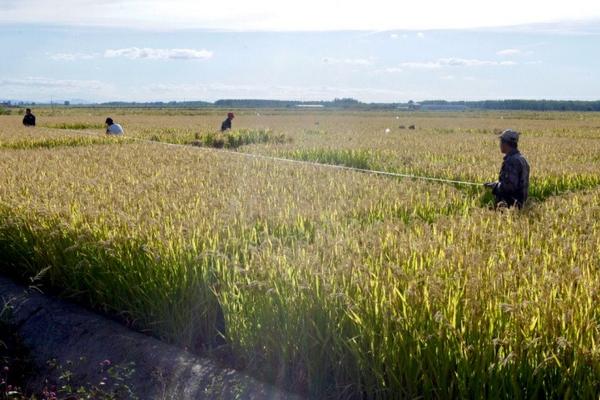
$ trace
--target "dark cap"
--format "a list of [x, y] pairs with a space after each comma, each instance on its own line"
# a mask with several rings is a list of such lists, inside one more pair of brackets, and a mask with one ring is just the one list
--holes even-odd
[[515, 145], [517, 145], [519, 140], [519, 132], [509, 129], [503, 131], [499, 137], [499, 139], [503, 142]]
[[111, 119], [110, 117], [106, 119], [105, 123], [111, 125], [114, 123], [112, 117]]

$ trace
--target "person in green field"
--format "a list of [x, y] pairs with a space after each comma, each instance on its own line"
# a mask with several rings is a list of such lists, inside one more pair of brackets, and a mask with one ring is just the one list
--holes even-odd
[[24, 126], [33, 127], [37, 126], [36, 125], [36, 118], [34, 114], [32, 114], [32, 110], [29, 108], [27, 108], [22, 122]]
[[517, 206], [519, 209], [523, 207], [528, 197], [529, 187], [529, 179], [530, 167], [526, 159], [518, 150], [519, 133], [510, 129], [505, 131], [499, 136], [500, 142], [500, 150], [505, 155], [500, 172], [498, 181], [494, 182], [486, 183], [485, 186], [490, 187], [495, 198], [495, 203], [496, 207], [510, 207]]
[[106, 126], [106, 134], [109, 135], [114, 135], [119, 136], [124, 134], [124, 130], [122, 126], [119, 124], [114, 122], [112, 118], [108, 117], [105, 122]]
[[228, 130], [232, 129], [232, 121], [235, 117], [233, 113], [231, 112], [229, 112], [226, 120], [224, 120], [221, 126], [221, 132], [224, 132]]

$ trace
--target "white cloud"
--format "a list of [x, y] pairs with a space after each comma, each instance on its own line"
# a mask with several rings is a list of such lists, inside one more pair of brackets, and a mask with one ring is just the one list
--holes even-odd
[[[401, 39], [406, 40], [410, 38], [409, 34], [407, 33], [401, 33], [403, 34], [395, 33], [391, 33], [390, 36], [390, 38], [394, 40]], [[417, 32], [416, 34], [412, 33], [418, 38], [421, 39], [425, 38], [425, 34], [422, 32]]]
[[517, 64], [516, 62], [512, 61], [479, 60], [479, 59], [449, 58], [441, 58], [434, 61], [416, 62], [408, 62], [400, 63], [401, 67], [413, 69], [437, 69], [449, 67], [472, 67], [495, 66], [512, 66]]
[[52, 99], [107, 99], [105, 100], [119, 98], [121, 94], [113, 84], [96, 80], [76, 79], [65, 79], [34, 76], [25, 77], [0, 78], [0, 91], [5, 98], [21, 99], [33, 101], [48, 101]]
[[70, 80], [39, 77], [26, 77], [24, 78], [0, 79], [0, 87], [30, 87], [38, 89], [41, 88], [67, 90], [74, 90], [89, 89], [94, 90], [102, 88], [105, 85], [101, 82], [96, 80]]
[[402, 73], [404, 70], [402, 68], [394, 67], [390, 67], [386, 68], [382, 71], [389, 73]]
[[204, 49], [195, 49], [175, 48], [169, 49], [129, 47], [131, 48], [111, 49], [105, 50], [103, 54], [99, 53], [59, 53], [51, 54], [50, 59], [58, 61], [66, 61], [87, 60], [99, 58], [114, 58], [121, 57], [131, 59], [160, 59], [183, 60], [206, 59], [212, 58], [214, 52]]
[[323, 61], [324, 63], [333, 64], [340, 64], [355, 65], [366, 66], [371, 65], [373, 64], [373, 60], [364, 58], [347, 58], [343, 59], [335, 58], [324, 58]]
[[[596, 36], [600, 35], [600, 26], [597, 15], [591, 15], [588, 17], [574, 18], [564, 17], [555, 19], [551, 22], [545, 23], [545, 22], [526, 24], [516, 24], [511, 26], [497, 27], [490, 27], [489, 31], [503, 33], [539, 34], [569, 36]], [[535, 47], [541, 44], [529, 45], [529, 47]]]
[[438, 61], [429, 61], [425, 62], [405, 62], [401, 63], [401, 66], [405, 68], [414, 69], [438, 69], [442, 67], [441, 63]]
[[391, 2], [387, 0], [344, 0], [342, 7], [339, 0], [306, 0], [299, 2], [286, 2], [284, 8], [279, 0], [231, 0], [225, 3], [190, 0], [18, 0], [0, 0], [0, 22], [15, 23], [69, 24], [88, 26], [113, 26], [159, 30], [194, 28], [211, 29], [276, 31], [355, 30], [391, 30], [398, 29], [413, 30], [497, 27], [572, 20], [587, 20], [600, 17], [600, 2], [588, 0], [572, 0], [568, 2], [553, 0], [504, 0], [500, 2], [492, 2], [477, 0], [456, 0], [452, 1], [426, 0], [407, 2]]
[[521, 50], [513, 48], [507, 48], [509, 49], [505, 49], [497, 51], [496, 54], [500, 56], [512, 56], [521, 54], [522, 52]]
[[50, 55], [50, 59], [57, 61], [68, 61], [83, 60], [87, 60], [96, 58], [100, 55], [96, 53], [56, 53]]
[[[400, 39], [400, 38], [405, 40], [409, 38], [409, 35], [406, 33], [398, 34], [400, 33], [391, 33], [390, 36], [391, 39], [395, 40]], [[423, 33], [419, 33], [424, 36], [421, 37], [425, 37]], [[419, 37], [418, 35], [420, 34], [418, 33], [417, 32], [417, 37]]]
[[131, 48], [109, 49], [104, 52], [104, 58], [111, 58], [122, 57], [130, 59], [172, 59], [181, 60], [204, 59], [208, 59], [213, 56], [213, 52], [205, 49], [198, 50], [194, 49], [177, 48], [169, 49], [149, 48], [145, 48], [129, 47]]

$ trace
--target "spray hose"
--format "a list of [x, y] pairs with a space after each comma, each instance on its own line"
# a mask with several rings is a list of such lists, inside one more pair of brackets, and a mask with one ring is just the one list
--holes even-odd
[[[486, 184], [467, 181], [449, 179], [419, 175], [392, 172], [352, 167], [341, 165], [323, 163], [312, 161], [300, 160], [250, 153], [227, 150], [206, 147], [169, 143], [151, 140], [132, 137], [126, 137], [127, 140], [173, 147], [187, 148], [188, 149], [193, 148], [213, 152], [229, 154], [243, 157], [267, 160], [324, 168], [328, 168], [347, 171], [356, 172], [380, 176], [403, 178], [460, 185], [473, 186], [483, 186]], [[57, 129], [59, 130], [98, 136], [98, 133], [84, 130], [80, 130], [52, 128], [47, 129]]]

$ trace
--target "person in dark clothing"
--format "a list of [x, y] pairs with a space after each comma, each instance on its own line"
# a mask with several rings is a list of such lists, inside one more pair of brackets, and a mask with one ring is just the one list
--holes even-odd
[[496, 182], [487, 183], [486, 186], [491, 188], [492, 192], [495, 197], [495, 203], [497, 207], [509, 207], [516, 206], [521, 209], [526, 201], [528, 196], [530, 167], [524, 156], [519, 152], [518, 147], [519, 133], [512, 130], [505, 130], [500, 136], [500, 151], [505, 154], [499, 176], [499, 180]]
[[234, 114], [231, 112], [227, 114], [227, 119], [224, 121], [223, 122], [221, 126], [221, 132], [224, 132], [228, 130], [232, 129], [232, 121], [234, 118]]
[[23, 120], [23, 125], [26, 126], [35, 126], [36, 124], [36, 118], [32, 113], [30, 108], [27, 108]]

